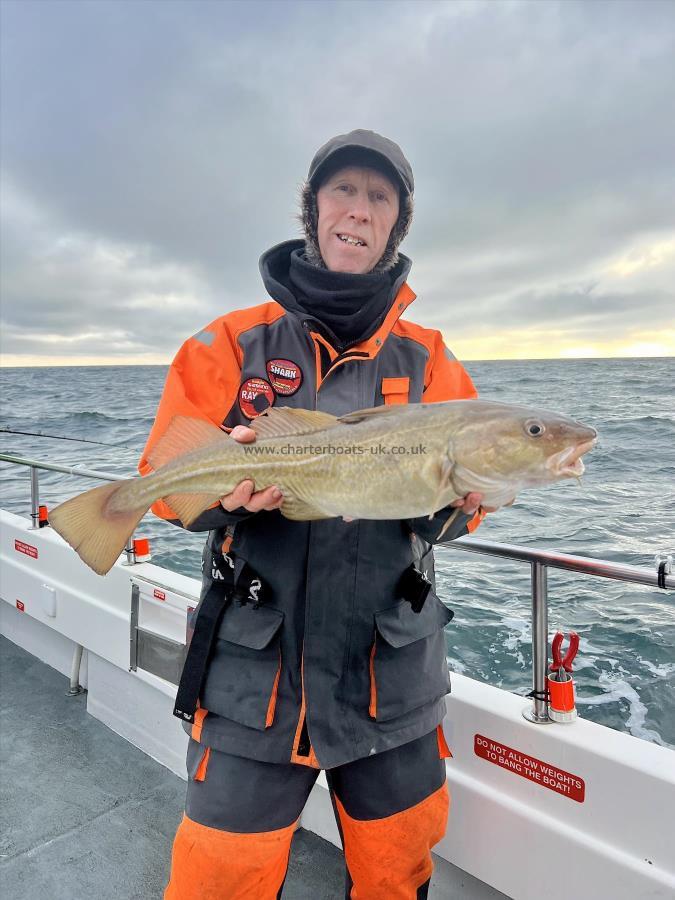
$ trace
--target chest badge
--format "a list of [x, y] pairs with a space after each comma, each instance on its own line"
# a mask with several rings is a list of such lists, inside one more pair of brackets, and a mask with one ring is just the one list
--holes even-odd
[[300, 366], [291, 360], [279, 358], [268, 360], [266, 364], [266, 369], [269, 380], [276, 394], [282, 396], [290, 396], [296, 393], [302, 383], [303, 375]]
[[271, 385], [267, 380], [257, 377], [252, 377], [245, 380], [241, 385], [239, 391], [239, 405], [244, 415], [250, 419], [254, 418], [264, 412], [273, 405], [275, 399], [275, 395]]

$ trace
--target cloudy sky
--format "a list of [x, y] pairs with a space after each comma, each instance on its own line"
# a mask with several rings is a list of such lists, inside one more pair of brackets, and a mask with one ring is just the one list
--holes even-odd
[[403, 249], [413, 260], [410, 282], [418, 297], [410, 317], [443, 331], [448, 345], [464, 359], [516, 357], [672, 355], [675, 351], [675, 4], [669, 0], [525, 0], [255, 2], [2, 0], [2, 232], [2, 347], [4, 364], [166, 362], [184, 338], [224, 311], [265, 301], [256, 263], [263, 249], [299, 234], [295, 216], [298, 191], [313, 153], [328, 137], [358, 127], [373, 128], [400, 142], [415, 170], [416, 220]]

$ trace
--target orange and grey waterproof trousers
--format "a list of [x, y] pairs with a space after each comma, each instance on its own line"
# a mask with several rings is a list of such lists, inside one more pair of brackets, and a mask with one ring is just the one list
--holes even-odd
[[[210, 749], [191, 740], [188, 750], [188, 785], [185, 815], [175, 837], [170, 878], [164, 900], [277, 900], [282, 897], [293, 833], [319, 771], [302, 765], [259, 762]], [[449, 806], [444, 757], [448, 755], [442, 731], [438, 730], [402, 746], [328, 770], [326, 774], [345, 855], [346, 871], [346, 898], [362, 900], [415, 900], [427, 897], [432, 870], [431, 849], [445, 834]]]

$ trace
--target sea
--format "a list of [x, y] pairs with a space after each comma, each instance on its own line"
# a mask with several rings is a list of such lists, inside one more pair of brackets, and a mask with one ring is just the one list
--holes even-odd
[[[468, 362], [466, 366], [483, 398], [520, 403], [566, 413], [598, 429], [599, 444], [586, 458], [587, 470], [580, 483], [572, 480], [521, 493], [514, 505], [487, 516], [476, 537], [654, 568], [657, 553], [675, 553], [675, 358]], [[648, 741], [675, 748], [675, 593], [551, 569], [548, 576], [550, 632], [577, 630], [581, 643], [575, 666], [579, 715]], [[131, 475], [150, 428], [167, 371], [163, 366], [16, 368], [0, 370], [2, 393], [0, 429], [43, 432], [41, 437], [0, 433], [1, 452], [62, 464]], [[441, 547], [436, 553], [438, 594], [456, 615], [446, 631], [449, 663], [454, 671], [525, 696], [531, 689], [530, 566]], [[151, 538], [154, 563], [198, 577], [203, 538], [148, 516], [137, 533]], [[1, 462], [0, 471], [3, 507], [23, 516], [30, 514], [29, 470]], [[41, 500], [51, 506], [93, 485], [90, 480], [44, 471], [40, 477]], [[53, 439], [46, 434], [102, 442], [108, 446]]]

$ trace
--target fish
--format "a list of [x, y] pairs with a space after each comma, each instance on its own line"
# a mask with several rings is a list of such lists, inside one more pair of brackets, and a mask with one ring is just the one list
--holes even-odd
[[569, 477], [579, 478], [585, 469], [581, 457], [596, 444], [597, 431], [564, 415], [490, 400], [460, 400], [431, 403], [387, 405], [336, 416], [322, 411], [276, 406], [251, 421], [257, 439], [249, 444], [239, 443], [211, 421], [176, 415], [148, 455], [152, 473], [96, 487], [60, 504], [49, 515], [50, 524], [97, 574], [104, 575], [112, 568], [143, 516], [154, 502], [162, 498], [186, 527], [245, 479], [251, 479], [258, 491], [275, 484], [284, 494], [280, 514], [293, 522], [332, 518], [382, 520], [429, 516], [473, 491], [482, 493], [484, 506], [497, 507], [509, 502], [524, 488], [537, 487]]

